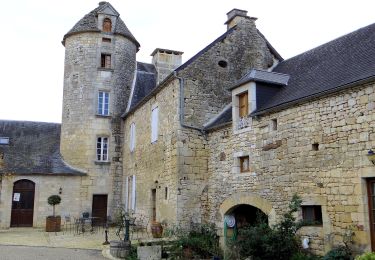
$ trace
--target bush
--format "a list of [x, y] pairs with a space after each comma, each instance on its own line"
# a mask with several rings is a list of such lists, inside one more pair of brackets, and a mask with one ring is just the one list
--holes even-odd
[[51, 195], [50, 198], [49, 196], [47, 201], [49, 205], [53, 206], [53, 216], [55, 216], [55, 205], [57, 205], [61, 203], [61, 197], [58, 195]]
[[215, 256], [221, 256], [222, 254], [219, 244], [219, 239], [216, 228], [214, 224], [199, 224], [194, 227], [189, 231], [179, 228], [169, 232], [178, 238], [172, 243], [170, 254], [171, 259], [175, 259], [186, 258], [186, 254], [190, 254], [199, 256], [201, 258], [209, 258]]
[[324, 257], [323, 260], [350, 260], [355, 259], [352, 257], [352, 253], [349, 247], [347, 246], [338, 246], [329, 251]]
[[265, 223], [261, 223], [238, 230], [238, 239], [235, 241], [229, 242], [229, 255], [226, 256], [230, 259], [241, 259], [250, 257], [254, 260], [272, 260], [276, 259], [283, 260], [288, 260], [299, 251], [299, 244], [296, 237], [296, 232], [299, 227], [299, 223], [296, 223], [293, 214], [299, 210], [301, 202], [300, 198], [296, 195], [294, 195], [289, 206], [289, 211], [283, 215], [282, 221], [272, 228]]
[[356, 257], [355, 260], [375, 260], [375, 253], [373, 252], [369, 252], [365, 253], [361, 255]]
[[306, 252], [297, 252], [299, 253], [294, 254], [291, 259], [292, 260], [321, 260], [321, 257], [314, 255], [311, 254]]

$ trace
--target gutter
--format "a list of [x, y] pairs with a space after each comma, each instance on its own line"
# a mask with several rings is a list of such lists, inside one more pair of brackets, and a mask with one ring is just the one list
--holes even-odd
[[179, 90], [180, 94], [179, 105], [179, 118], [180, 124], [182, 127], [196, 130], [200, 132], [201, 132], [205, 137], [207, 133], [206, 132], [203, 128], [195, 127], [196, 126], [187, 125], [184, 121], [184, 114], [185, 110], [184, 103], [184, 78], [178, 77], [176, 71], [174, 71], [174, 75], [179, 81]]

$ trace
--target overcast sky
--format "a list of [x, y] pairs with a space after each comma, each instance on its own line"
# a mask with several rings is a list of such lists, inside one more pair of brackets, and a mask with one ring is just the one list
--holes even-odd
[[[234, 8], [247, 10], [249, 16], [257, 17], [257, 27], [281, 55], [286, 59], [350, 32], [375, 22], [375, 1], [367, 0], [316, 0], [312, 1], [292, 0], [228, 0], [224, 1], [212, 0], [111, 0], [112, 4], [142, 47], [136, 56], [138, 61], [151, 62], [150, 54], [157, 47], [183, 51], [184, 62], [219, 36], [225, 32], [226, 13]], [[18, 0], [1, 2], [1, 16], [2, 34], [0, 42], [1, 53], [0, 74], [0, 119], [61, 122], [64, 58], [64, 48], [61, 43], [64, 34], [87, 13], [98, 6], [98, 0], [65, 0], [61, 1], [41, 0]]]

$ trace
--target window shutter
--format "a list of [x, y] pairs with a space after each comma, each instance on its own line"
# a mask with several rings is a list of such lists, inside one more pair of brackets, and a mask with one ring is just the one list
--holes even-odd
[[244, 93], [239, 95], [239, 116], [242, 117], [247, 117], [248, 115], [248, 93], [246, 92]]
[[129, 207], [129, 178], [127, 175], [125, 178], [125, 196], [124, 201], [125, 210], [128, 211]]
[[111, 56], [110, 55], [106, 55], [105, 58], [105, 68], [111, 68]]
[[132, 152], [134, 151], [135, 147], [136, 134], [135, 123], [132, 123], [130, 126], [130, 137], [129, 144], [131, 153]]
[[132, 193], [131, 208], [133, 210], [135, 210], [136, 204], [136, 177], [134, 174], [132, 177]]
[[157, 141], [158, 137], [158, 107], [155, 107], [152, 111], [151, 128], [151, 142], [153, 142]]

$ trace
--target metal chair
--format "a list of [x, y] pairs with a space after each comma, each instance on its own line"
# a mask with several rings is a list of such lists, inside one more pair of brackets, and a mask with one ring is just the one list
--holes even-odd
[[63, 234], [65, 234], [65, 232], [69, 229], [70, 232], [71, 230], [72, 224], [71, 220], [71, 216], [69, 215], [65, 215], [64, 218], [63, 230]]

